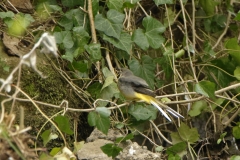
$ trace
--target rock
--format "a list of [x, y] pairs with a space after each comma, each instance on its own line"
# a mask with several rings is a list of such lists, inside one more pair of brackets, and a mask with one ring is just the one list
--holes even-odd
[[[112, 158], [103, 153], [100, 147], [108, 143], [114, 143], [117, 137], [123, 137], [123, 135], [119, 132], [121, 131], [111, 129], [108, 131], [108, 135], [103, 134], [102, 132], [96, 129], [95, 129], [87, 139], [87, 143], [83, 146], [81, 150], [78, 151], [78, 159], [81, 160], [108, 160], [112, 159]], [[158, 153], [154, 153], [150, 151], [147, 150], [147, 147], [141, 146], [139, 146], [136, 142], [132, 142], [129, 140], [125, 141], [127, 142], [123, 142], [118, 145], [119, 147], [123, 148], [123, 151], [114, 159], [119, 160], [160, 160], [162, 156]]]
[[84, 144], [82, 149], [78, 152], [78, 159], [81, 160], [111, 160], [112, 158], [107, 156], [105, 153], [104, 154], [100, 148], [102, 146], [108, 143], [112, 143], [112, 141], [102, 139], [98, 139], [93, 142], [91, 142]]

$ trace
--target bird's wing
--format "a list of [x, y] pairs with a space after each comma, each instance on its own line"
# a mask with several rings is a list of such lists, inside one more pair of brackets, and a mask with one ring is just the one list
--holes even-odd
[[127, 79], [127, 80], [131, 85], [134, 90], [135, 91], [139, 93], [145, 94], [150, 96], [155, 97], [155, 93], [150, 89], [148, 84], [147, 84], [145, 80], [139, 77], [132, 75], [131, 77], [130, 75]]

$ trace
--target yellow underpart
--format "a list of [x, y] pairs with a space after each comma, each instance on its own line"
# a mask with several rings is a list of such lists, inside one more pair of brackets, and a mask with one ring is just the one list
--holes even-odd
[[151, 101], [156, 102], [155, 98], [150, 96], [139, 93], [135, 93], [135, 95], [137, 99], [142, 100], [150, 104], [151, 104]]

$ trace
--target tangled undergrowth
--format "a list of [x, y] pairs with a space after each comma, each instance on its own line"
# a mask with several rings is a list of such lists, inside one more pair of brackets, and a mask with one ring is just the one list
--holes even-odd
[[[147, 0], [116, 0], [100, 1], [96, 0], [76, 1], [63, 0], [59, 1], [51, 1], [43, 0], [32, 3], [26, 0], [22, 3], [29, 5], [20, 5], [18, 1], [0, 1], [1, 55], [6, 53], [10, 56], [16, 58], [19, 63], [9, 66], [7, 58], [0, 56], [0, 67], [4, 73], [0, 78], [1, 86], [0, 91], [1, 97], [0, 146], [6, 147], [0, 151], [0, 159], [5, 156], [19, 157], [25, 159], [62, 157], [74, 159], [77, 152], [82, 146], [83, 138], [79, 138], [79, 134], [91, 130], [94, 126], [107, 135], [109, 127], [120, 130], [126, 137], [104, 147], [103, 152], [114, 158], [121, 150], [118, 145], [122, 141], [142, 136], [137, 140], [139, 144], [148, 146], [149, 150], [162, 153], [162, 158], [189, 159], [239, 158], [240, 123], [239, 118], [240, 109], [239, 104], [239, 72], [240, 56], [239, 38], [240, 5], [238, 1], [230, 0], [201, 0], [197, 1], [181, 0], [177, 1]], [[173, 123], [168, 122], [151, 106], [140, 102], [128, 103], [120, 93], [117, 87], [118, 68], [127, 67], [136, 75], [146, 80], [152, 90], [156, 90], [157, 98], [183, 115], [185, 119], [173, 119]], [[45, 121], [37, 127], [32, 126], [34, 135], [29, 136], [27, 132], [29, 128], [14, 126], [17, 105], [27, 102], [43, 120]], [[39, 65], [46, 66], [52, 69], [59, 76], [52, 76], [43, 70], [39, 70]], [[49, 83], [43, 79], [58, 79], [57, 84]], [[42, 53], [45, 54], [43, 63], [36, 63]], [[31, 68], [32, 72], [21, 68], [26, 65]], [[25, 76], [34, 74], [35, 80]], [[57, 146], [48, 145], [57, 141]], [[33, 145], [31, 140], [35, 141], [34, 147], [28, 147]], [[87, 122], [90, 129], [85, 129]], [[20, 118], [29, 116], [20, 115]], [[83, 123], [84, 127], [77, 125]], [[31, 122], [26, 123], [31, 126]], [[36, 114], [28, 113], [33, 116]]]

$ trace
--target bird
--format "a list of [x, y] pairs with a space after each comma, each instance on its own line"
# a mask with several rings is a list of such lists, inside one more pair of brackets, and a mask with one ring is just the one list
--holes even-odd
[[168, 115], [164, 110], [165, 110], [171, 114], [172, 115], [178, 118], [184, 118], [183, 116], [171, 108], [161, 102], [155, 98], [155, 93], [149, 87], [149, 86], [145, 80], [139, 77], [134, 75], [132, 71], [126, 68], [121, 68], [120, 71], [120, 76], [119, 76], [117, 84], [120, 91], [126, 99], [137, 101], [135, 100], [141, 100], [147, 103], [152, 105], [158, 109], [166, 119], [167, 119], [171, 122], [172, 121]]

